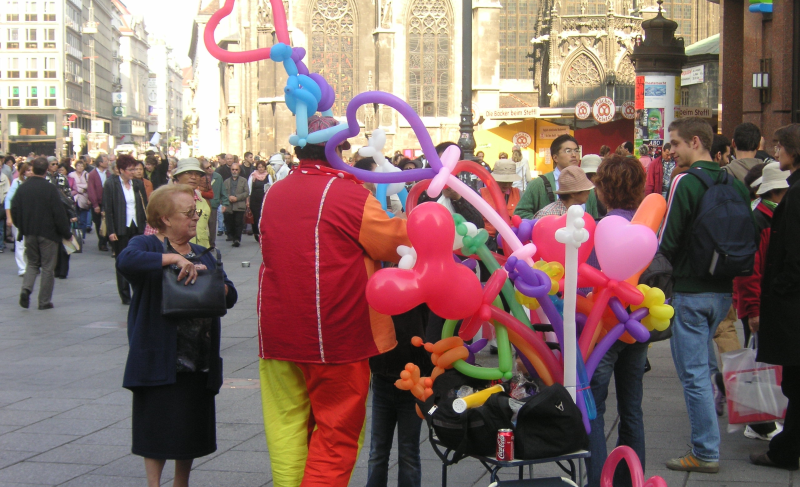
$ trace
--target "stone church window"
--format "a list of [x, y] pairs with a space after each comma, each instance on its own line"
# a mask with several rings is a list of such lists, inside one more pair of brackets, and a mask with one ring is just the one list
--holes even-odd
[[450, 84], [450, 70], [452, 14], [446, 0], [414, 0], [410, 6], [408, 26], [409, 86], [408, 102], [420, 116], [436, 117], [448, 117], [449, 105], [448, 99]]
[[634, 88], [635, 80], [635, 69], [627, 54], [620, 63], [616, 73], [615, 96], [616, 105], [621, 105], [626, 101], [633, 101], [635, 97], [635, 92]]
[[310, 71], [320, 73], [333, 88], [336, 94], [336, 100], [332, 108], [335, 115], [340, 116], [345, 114], [347, 104], [354, 97], [355, 83], [355, 62], [356, 58], [354, 9], [350, 0], [315, 0], [312, 5], [310, 45]]
[[665, 0], [663, 7], [665, 16], [678, 23], [678, 28], [675, 33], [675, 37], [684, 37], [685, 41], [685, 45], [689, 45], [695, 41], [692, 35], [692, 19], [693, 13], [692, 4], [693, 0]]
[[598, 68], [594, 61], [585, 53], [580, 53], [571, 63], [564, 73], [564, 75], [561, 105], [566, 106], [573, 106], [580, 101], [587, 101], [591, 103], [600, 96], [605, 95], [605, 85], [603, 82]]
[[525, 57], [534, 50], [530, 40], [537, 36], [535, 29], [537, 20], [538, 6], [538, 0], [500, 0], [502, 7], [499, 18], [500, 54], [500, 79], [533, 79], [533, 72], [529, 69], [533, 67], [532, 58]]

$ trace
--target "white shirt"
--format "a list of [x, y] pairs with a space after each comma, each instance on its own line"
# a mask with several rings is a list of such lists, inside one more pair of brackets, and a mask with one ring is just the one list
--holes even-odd
[[101, 180], [101, 185], [104, 185], [107, 177], [107, 170], [104, 170], [99, 168], [94, 169], [98, 172], [98, 174]]
[[125, 183], [120, 179], [126, 203], [126, 227], [130, 227], [132, 223], [138, 225], [136, 217], [136, 206], [135, 195], [133, 187], [132, 181], [129, 180], [130, 188], [126, 188]]

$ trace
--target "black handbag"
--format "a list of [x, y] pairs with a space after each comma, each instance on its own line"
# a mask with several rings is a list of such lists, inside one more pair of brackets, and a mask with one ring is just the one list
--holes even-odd
[[[181, 269], [174, 264], [163, 268], [162, 285], [162, 315], [166, 318], [214, 318], [224, 316], [227, 312], [224, 277], [220, 253], [217, 249], [209, 248], [202, 254], [188, 260], [195, 261], [212, 250], [216, 250], [216, 269], [199, 270], [195, 284], [185, 285], [185, 280], [179, 281], [177, 279]], [[170, 245], [168, 239], [164, 238], [164, 253], [177, 253]]]

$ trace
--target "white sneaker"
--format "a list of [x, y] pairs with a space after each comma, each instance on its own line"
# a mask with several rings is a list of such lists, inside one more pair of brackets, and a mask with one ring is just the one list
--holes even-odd
[[751, 439], [756, 439], [764, 441], [769, 441], [776, 435], [783, 431], [783, 426], [780, 422], [775, 422], [775, 428], [771, 433], [764, 435], [760, 434], [753, 430], [749, 425], [745, 428], [744, 432], [744, 436]]

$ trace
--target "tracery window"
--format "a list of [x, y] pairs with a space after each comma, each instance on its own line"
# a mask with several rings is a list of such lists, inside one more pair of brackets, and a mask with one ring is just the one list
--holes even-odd
[[356, 30], [352, 2], [348, 0], [315, 0], [312, 6], [311, 15], [310, 72], [320, 73], [333, 88], [336, 94], [336, 100], [332, 108], [335, 115], [341, 116], [345, 114], [347, 103], [354, 97], [356, 67]]
[[607, 11], [607, 4], [605, 0], [586, 0], [588, 1], [577, 3], [579, 2], [570, 2], [567, 4], [566, 13], [568, 15], [605, 15]]
[[603, 82], [598, 68], [594, 61], [585, 53], [580, 53], [571, 63], [564, 73], [562, 105], [567, 106], [573, 106], [579, 101], [584, 101], [593, 102], [597, 97], [605, 95], [605, 86]]
[[500, 42], [500, 79], [533, 79], [533, 73], [530, 69], [533, 65], [533, 59], [525, 56], [534, 51], [531, 41], [536, 35], [535, 29], [537, 20], [538, 6], [538, 0], [501, 0], [500, 2], [503, 7], [500, 13], [500, 24], [499, 28]]
[[627, 101], [634, 101], [635, 92], [634, 88], [635, 80], [635, 69], [628, 55], [626, 55], [619, 64], [616, 75], [615, 96], [616, 105], [621, 105]]
[[411, 6], [408, 25], [409, 89], [408, 101], [411, 106], [420, 116], [430, 116], [447, 117], [449, 108], [448, 95], [450, 84], [450, 70], [452, 14], [446, 0], [414, 0]]

